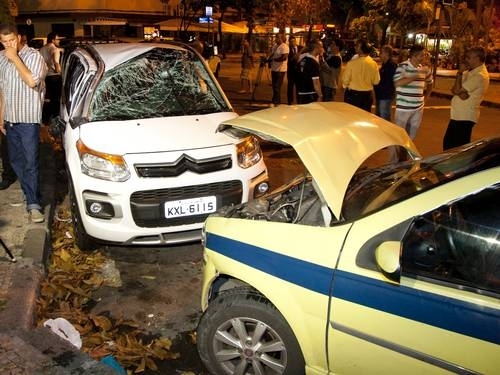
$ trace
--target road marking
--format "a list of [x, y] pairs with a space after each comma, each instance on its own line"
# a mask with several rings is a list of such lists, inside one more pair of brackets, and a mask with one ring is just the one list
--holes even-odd
[[445, 106], [424, 106], [424, 109], [434, 109], [438, 110], [443, 109], [449, 109], [452, 107], [449, 105]]

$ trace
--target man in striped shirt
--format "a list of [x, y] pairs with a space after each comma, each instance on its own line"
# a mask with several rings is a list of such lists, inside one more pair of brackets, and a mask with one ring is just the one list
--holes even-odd
[[44, 217], [41, 211], [39, 181], [39, 126], [41, 121], [43, 98], [45, 90], [44, 80], [47, 72], [47, 66], [41, 54], [36, 50], [21, 43], [21, 37], [14, 25], [0, 25], [0, 40], [5, 50], [0, 52], [0, 85], [4, 98], [4, 115], [0, 122], [0, 131], [6, 134], [9, 154], [11, 164], [19, 180], [26, 199], [26, 207], [32, 222], [44, 222]]
[[399, 64], [393, 78], [396, 89], [396, 100], [395, 123], [406, 130], [412, 140], [415, 139], [417, 132], [422, 120], [424, 106], [424, 102], [431, 93], [433, 80], [431, 69], [427, 66], [422, 65], [425, 55], [424, 47], [419, 45], [415, 45], [410, 48], [408, 60]]

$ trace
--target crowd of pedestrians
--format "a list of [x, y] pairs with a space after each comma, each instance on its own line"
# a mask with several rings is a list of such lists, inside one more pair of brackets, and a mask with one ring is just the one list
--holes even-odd
[[[338, 39], [327, 39], [324, 46], [323, 40], [311, 39], [303, 46], [298, 45], [296, 37], [290, 34], [287, 44], [284, 34], [277, 34], [270, 55], [265, 59], [271, 68], [272, 90], [271, 106], [281, 105], [281, 89], [287, 76], [287, 104], [305, 104], [318, 101], [334, 101], [339, 88], [343, 89], [345, 102], [370, 112], [374, 103], [376, 115], [399, 126], [405, 130], [411, 139], [415, 139], [422, 121], [425, 101], [431, 95], [433, 84], [433, 74], [429, 63], [427, 50], [422, 45], [414, 45], [405, 53], [398, 56], [390, 45], [381, 46], [379, 64], [371, 57], [372, 47], [366, 40], [361, 39], [356, 42], [354, 54], [348, 61], [342, 61], [341, 53], [342, 41]], [[466, 51], [464, 61], [460, 66], [452, 92], [450, 120], [443, 142], [443, 150], [462, 145], [470, 142], [472, 128], [479, 118], [479, 107], [489, 84], [489, 76], [485, 63], [486, 57], [484, 49], [476, 47]], [[248, 57], [249, 41], [245, 39], [242, 50], [242, 93], [252, 89], [250, 78], [253, 64]], [[399, 156], [394, 152], [390, 160], [397, 161]]]

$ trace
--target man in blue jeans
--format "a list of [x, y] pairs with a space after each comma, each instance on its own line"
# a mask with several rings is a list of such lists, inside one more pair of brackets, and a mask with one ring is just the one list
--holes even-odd
[[39, 183], [39, 129], [42, 113], [43, 98], [45, 90], [44, 82], [47, 71], [46, 63], [38, 51], [21, 43], [21, 37], [14, 25], [0, 25], [0, 40], [5, 50], [0, 52], [0, 86], [4, 99], [3, 116], [0, 120], [0, 131], [6, 135], [10, 161], [12, 166], [19, 180], [26, 199], [26, 207], [32, 222], [39, 223], [44, 222], [44, 216], [41, 211]]

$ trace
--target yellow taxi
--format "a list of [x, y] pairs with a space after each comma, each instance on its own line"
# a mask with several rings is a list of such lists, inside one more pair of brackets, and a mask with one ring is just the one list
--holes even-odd
[[[328, 374], [339, 373], [362, 374], [496, 374], [500, 368], [500, 138], [484, 139], [423, 160], [403, 130], [373, 115], [343, 103], [312, 103], [307, 105], [271, 108], [226, 121], [218, 130], [226, 132], [252, 132], [267, 140], [293, 147], [305, 167], [303, 173], [264, 197], [244, 204], [229, 206], [208, 217], [203, 231], [204, 265], [201, 305], [204, 311], [197, 329], [198, 351], [205, 366], [212, 374]], [[396, 163], [387, 163], [385, 157], [376, 162], [377, 157], [392, 150], [405, 151], [406, 159]]]

